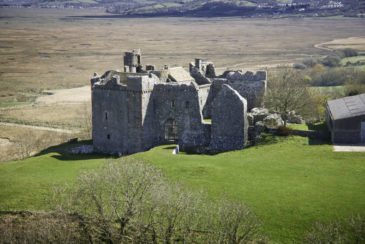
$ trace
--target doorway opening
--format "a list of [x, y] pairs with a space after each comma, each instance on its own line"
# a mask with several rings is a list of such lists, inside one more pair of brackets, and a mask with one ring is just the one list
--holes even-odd
[[171, 119], [166, 120], [165, 125], [165, 140], [169, 142], [176, 142], [178, 139], [178, 130], [176, 122], [174, 119], [170, 118]]

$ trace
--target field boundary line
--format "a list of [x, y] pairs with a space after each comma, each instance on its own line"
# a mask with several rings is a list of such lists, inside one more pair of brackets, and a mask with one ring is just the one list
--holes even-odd
[[7, 126], [17, 127], [33, 129], [37, 130], [48, 131], [61, 133], [70, 134], [78, 133], [80, 131], [66, 129], [62, 129], [49, 127], [39, 126], [30, 125], [22, 124], [12, 123], [4, 122], [0, 122], [0, 125]]

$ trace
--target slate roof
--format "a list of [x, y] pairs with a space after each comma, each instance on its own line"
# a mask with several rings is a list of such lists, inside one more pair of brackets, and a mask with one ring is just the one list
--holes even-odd
[[342, 119], [365, 115], [365, 93], [359, 95], [346, 97], [334, 100], [328, 101], [327, 103], [333, 120], [337, 120]]
[[182, 67], [173, 67], [168, 69], [169, 71], [169, 78], [172, 78], [174, 81], [179, 82], [192, 81], [193, 79], [187, 71]]

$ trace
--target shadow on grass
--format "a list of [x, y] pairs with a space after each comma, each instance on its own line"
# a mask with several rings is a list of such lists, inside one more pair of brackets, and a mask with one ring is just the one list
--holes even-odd
[[162, 148], [165, 150], [172, 150], [176, 148], [176, 146], [174, 145], [166, 145], [168, 146]]
[[275, 144], [283, 140], [284, 137], [280, 137], [276, 135], [266, 133], [262, 133], [264, 134], [261, 134], [261, 138], [258, 140], [254, 146], [259, 146]]
[[33, 156], [40, 156], [51, 153], [57, 153], [57, 155], [50, 156], [59, 160], [66, 161], [86, 160], [91, 159], [112, 158], [118, 158], [115, 156], [97, 153], [85, 154], [75, 154], [71, 152], [72, 148], [73, 148], [84, 145], [92, 145], [92, 141], [90, 140], [83, 140], [81, 141], [74, 142], [72, 141], [67, 142], [54, 146], [50, 147], [41, 151], [35, 155]]
[[325, 139], [311, 138], [309, 136], [308, 140], [308, 144], [313, 146], [320, 145], [330, 145], [331, 143], [329, 139]]

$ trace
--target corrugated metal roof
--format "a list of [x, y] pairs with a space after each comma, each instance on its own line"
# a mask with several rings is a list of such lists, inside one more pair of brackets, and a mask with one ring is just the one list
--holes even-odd
[[343, 119], [363, 115], [365, 115], [365, 93], [359, 95], [346, 97], [334, 100], [328, 101], [328, 107], [332, 115], [332, 118], [335, 120]]

